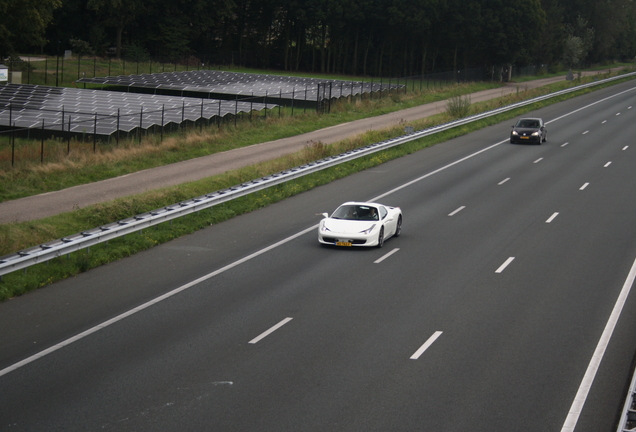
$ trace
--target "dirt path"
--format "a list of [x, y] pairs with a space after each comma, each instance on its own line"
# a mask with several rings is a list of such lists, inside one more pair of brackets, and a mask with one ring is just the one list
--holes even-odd
[[[406, 122], [424, 118], [443, 112], [446, 108], [446, 101], [439, 101], [383, 115], [347, 123], [296, 136], [263, 143], [138, 172], [110, 179], [11, 201], [0, 203], [0, 223], [12, 223], [39, 219], [99, 203], [156, 189], [185, 183], [220, 174], [257, 163], [275, 159], [302, 150], [308, 143], [320, 141], [329, 144], [372, 130], [383, 129]], [[563, 76], [519, 83], [511, 83], [501, 88], [482, 91], [471, 95], [471, 102], [479, 102], [499, 97], [522, 90], [534, 88], [564, 80]]]

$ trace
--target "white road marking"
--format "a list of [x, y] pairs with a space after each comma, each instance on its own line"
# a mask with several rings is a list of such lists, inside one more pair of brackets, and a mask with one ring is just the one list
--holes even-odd
[[449, 216], [453, 216], [462, 210], [465, 209], [465, 206], [462, 206], [458, 208], [449, 214], [447, 215]]
[[511, 179], [509, 178], [507, 178], [498, 183], [498, 185], [501, 185], [505, 183]]
[[580, 187], [579, 191], [580, 190], [584, 190], [589, 184], [589, 182], [588, 182], [584, 184]]
[[435, 342], [443, 332], [441, 331], [436, 331], [410, 358], [410, 359], [416, 360]]
[[610, 161], [608, 162], [603, 166], [606, 167], [610, 166], [612, 162]]
[[582, 133], [584, 135], [589, 133], [589, 130], [587, 130]]
[[269, 329], [247, 343], [254, 344], [261, 340], [281, 327], [287, 323], [292, 320], [292, 318], [288, 317], [283, 320]]
[[618, 116], [622, 113], [619, 112], [615, 115]]
[[607, 121], [607, 120], [605, 120], [601, 122], [603, 123], [601, 124], [605, 124]]
[[583, 378], [562, 428], [560, 432], [573, 432], [575, 428], [589, 392], [615, 327], [636, 278], [636, 260], [635, 260], [627, 277], [600, 339]]
[[628, 149], [629, 146], [626, 146], [622, 149], [623, 151]]
[[546, 223], [550, 223], [560, 214], [557, 212], [555, 212], [550, 218], [546, 220]]
[[376, 264], [381, 262], [398, 251], [399, 251], [399, 248], [396, 248], [391, 251], [375, 261], [373, 262], [376, 263]]
[[534, 161], [535, 164], [543, 160], [543, 157], [540, 158]]
[[[138, 312], [158, 303], [200, 283], [267, 252], [291, 241], [307, 233], [317, 229], [317, 224], [234, 262], [222, 268], [201, 277], [130, 310], [46, 349], [8, 367], [0, 371], [0, 377], [66, 346]], [[376, 201], [391, 194], [445, 170], [451, 167], [497, 147], [504, 143], [509, 142], [509, 138], [501, 141], [458, 160], [395, 188], [369, 201]], [[561, 116], [546, 122], [548, 124], [555, 122], [592, 106], [636, 89], [633, 87], [565, 114]], [[626, 150], [627, 146], [622, 150]]]
[[34, 361], [86, 337], [123, 319], [171, 297], [196, 285], [235, 267], [295, 239], [309, 232], [316, 230], [319, 225], [315, 225], [297, 233], [245, 257], [217, 270], [192, 281], [115, 317], [63, 341], [10, 366], [4, 369], [0, 370], [0, 376], [4, 375]]
[[565, 143], [560, 146], [563, 147], [564, 147], [568, 145], [569, 143], [570, 142], [565, 142]]
[[502, 273], [507, 266], [516, 258], [514, 257], [509, 257], [496, 271], [496, 273]]

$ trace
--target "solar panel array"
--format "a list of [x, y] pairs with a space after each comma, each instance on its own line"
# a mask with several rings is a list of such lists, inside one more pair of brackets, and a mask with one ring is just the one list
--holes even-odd
[[303, 100], [316, 102], [321, 99], [336, 98], [403, 87], [396, 82], [383, 82], [379, 81], [373, 82], [335, 80], [228, 72], [220, 71], [202, 70], [200, 71], [154, 73], [152, 74], [129, 75], [87, 78], [82, 78], [76, 82], [104, 85], [112, 85], [126, 87], [132, 90], [136, 88], [203, 93], [212, 93], [237, 96], [279, 97], [283, 99]]
[[215, 117], [221, 118], [229, 114], [245, 113], [254, 110], [259, 111], [265, 108], [272, 108], [276, 105], [253, 102], [151, 95], [135, 93], [27, 85], [8, 84], [0, 87], [0, 126], [76, 133], [109, 136], [118, 131], [131, 132], [137, 129], [147, 129], [154, 126], [179, 125], [186, 121], [210, 120]]

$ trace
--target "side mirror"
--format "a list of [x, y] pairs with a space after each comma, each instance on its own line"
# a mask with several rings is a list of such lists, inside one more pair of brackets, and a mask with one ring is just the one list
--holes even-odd
[[328, 213], [322, 213], [322, 215], [324, 218], [328, 218], [329, 217]]

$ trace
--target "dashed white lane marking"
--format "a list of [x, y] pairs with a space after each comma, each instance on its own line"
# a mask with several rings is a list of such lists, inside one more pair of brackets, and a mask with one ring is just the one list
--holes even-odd
[[608, 162], [603, 166], [606, 167], [610, 166], [612, 162], [610, 161]]
[[569, 143], [570, 142], [565, 142], [565, 143], [560, 146], [563, 147], [564, 147], [568, 145]]
[[588, 134], [589, 132], [589, 130], [587, 130], [583, 132], [582, 135]]
[[550, 218], [546, 220], [546, 223], [550, 223], [560, 214], [557, 212], [555, 212]]
[[515, 258], [516, 257], [509, 257], [496, 271], [496, 273], [502, 273], [505, 269]]
[[618, 116], [622, 113], [619, 112], [615, 115]]
[[505, 183], [511, 179], [509, 178], [507, 178], [498, 183], [498, 185], [501, 185]]
[[589, 182], [587, 182], [581, 186], [579, 190], [584, 190], [589, 184]]
[[464, 209], [465, 209], [465, 206], [462, 206], [458, 208], [449, 214], [447, 215], [449, 216], [453, 216], [458, 213]]
[[601, 124], [605, 124], [607, 121], [607, 120], [605, 120], [601, 122], [603, 123]]
[[589, 364], [562, 428], [560, 432], [573, 432], [575, 428], [589, 392], [603, 357], [626, 301], [636, 278], [636, 260], [635, 260], [619, 295]]
[[628, 149], [629, 146], [626, 146], [622, 149], [623, 151]]
[[293, 319], [290, 317], [288, 317], [283, 320], [269, 329], [247, 343], [254, 344], [261, 340], [281, 327]]
[[396, 248], [394, 249], [383, 256], [375, 261], [373, 262], [376, 263], [376, 264], [381, 262], [392, 255], [398, 251], [399, 251], [399, 248]]
[[543, 160], [543, 157], [542, 157], [538, 159], [533, 162], [534, 163], [536, 164], [537, 163]]
[[435, 342], [443, 332], [441, 331], [436, 331], [410, 358], [410, 359], [416, 360]]

